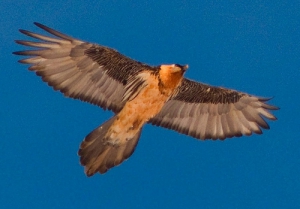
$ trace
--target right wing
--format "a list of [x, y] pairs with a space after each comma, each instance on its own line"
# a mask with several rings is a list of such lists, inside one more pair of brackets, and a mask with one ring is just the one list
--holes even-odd
[[264, 118], [271, 120], [276, 120], [275, 116], [268, 111], [271, 110], [275, 110], [280, 109], [266, 103], [269, 99], [254, 96], [233, 90], [219, 87], [215, 87], [186, 79], [184, 79], [173, 97], [167, 102], [159, 113], [149, 121], [154, 125], [165, 127], [193, 137], [199, 139], [221, 139], [230, 138], [234, 136], [250, 135], [253, 133], [262, 134], [261, 128], [269, 129], [269, 126]]

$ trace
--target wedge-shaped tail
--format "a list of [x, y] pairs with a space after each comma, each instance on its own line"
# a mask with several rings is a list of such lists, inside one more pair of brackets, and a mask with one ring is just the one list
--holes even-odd
[[105, 136], [107, 132], [113, 123], [116, 118], [116, 115], [94, 130], [86, 136], [84, 140], [81, 144], [78, 153], [80, 157], [80, 161], [81, 165], [85, 166], [85, 172], [87, 176], [91, 176], [98, 172], [102, 174], [106, 172], [111, 168], [120, 164], [125, 160], [131, 156], [134, 151], [140, 137], [141, 129], [132, 139], [128, 139], [126, 143], [121, 145], [109, 143], [115, 139], [106, 138]]

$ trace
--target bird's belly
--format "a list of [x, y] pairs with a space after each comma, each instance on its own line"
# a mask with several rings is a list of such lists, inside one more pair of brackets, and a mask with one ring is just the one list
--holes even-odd
[[162, 94], [159, 89], [157, 83], [153, 83], [155, 84], [150, 84], [145, 87], [133, 100], [127, 102], [121, 111], [118, 113], [117, 118], [111, 127], [108, 133], [110, 138], [116, 139], [117, 144], [125, 142], [135, 136], [136, 133], [141, 129], [143, 125], [158, 113], [162, 108], [165, 103], [169, 98], [170, 94]]

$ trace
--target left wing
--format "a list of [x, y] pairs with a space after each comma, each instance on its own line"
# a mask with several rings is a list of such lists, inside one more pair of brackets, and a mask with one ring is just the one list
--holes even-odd
[[230, 138], [234, 136], [250, 135], [253, 133], [262, 134], [261, 128], [269, 129], [269, 125], [265, 122], [264, 117], [271, 120], [276, 120], [275, 116], [271, 114], [268, 110], [277, 110], [277, 107], [266, 104], [269, 99], [257, 97], [232, 90], [223, 88], [215, 87], [185, 79], [184, 79], [176, 94], [167, 102], [159, 113], [149, 121], [154, 125], [160, 126], [177, 131], [184, 134], [200, 139], [221, 139]]
[[125, 90], [128, 80], [132, 81], [138, 73], [144, 70], [154, 70], [154, 68], [126, 57], [115, 50], [107, 47], [82, 41], [68, 36], [39, 23], [34, 24], [54, 36], [53, 37], [41, 35], [24, 30], [20, 30], [21, 33], [39, 40], [38, 42], [19, 40], [15, 41], [19, 44], [35, 48], [35, 50], [29, 50], [14, 52], [17, 55], [31, 56], [22, 60], [18, 61], [25, 64], [31, 64], [29, 70], [33, 71], [56, 90], [61, 91], [65, 96], [85, 101], [116, 112], [120, 111], [126, 101], [123, 99], [124, 94], [129, 95], [136, 93]]

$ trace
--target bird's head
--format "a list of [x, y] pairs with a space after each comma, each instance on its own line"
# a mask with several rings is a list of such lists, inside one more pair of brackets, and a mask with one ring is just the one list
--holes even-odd
[[174, 86], [174, 88], [179, 85], [183, 77], [183, 75], [188, 68], [188, 65], [186, 65], [173, 64], [169, 65], [162, 65], [160, 66], [159, 75], [161, 82], [166, 86]]
[[161, 65], [160, 67], [160, 71], [161, 73], [170, 74], [174, 74], [178, 73], [182, 74], [188, 69], [188, 65], [172, 64], [170, 65]]
[[184, 73], [188, 68], [188, 65], [173, 64], [172, 66], [171, 64], [173, 72], [180, 72]]

